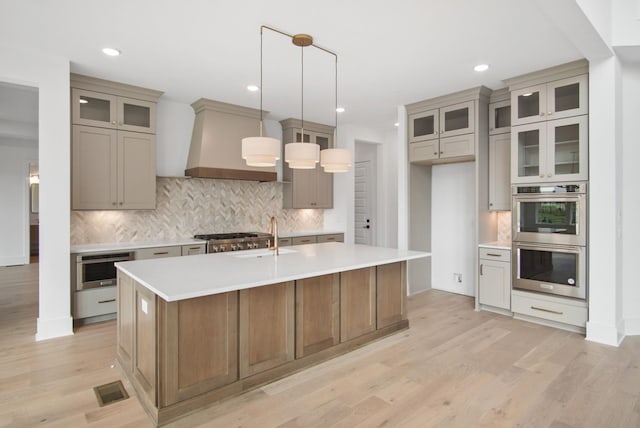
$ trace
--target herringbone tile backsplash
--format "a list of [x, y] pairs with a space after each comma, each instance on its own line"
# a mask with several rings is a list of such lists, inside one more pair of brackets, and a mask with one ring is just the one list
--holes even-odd
[[157, 208], [152, 210], [94, 211], [71, 211], [71, 245], [93, 243], [141, 241], [192, 237], [195, 233], [208, 233], [268, 231], [270, 216], [277, 215], [279, 231], [319, 230], [323, 228], [323, 210], [304, 210], [282, 209], [282, 184], [273, 182], [260, 183], [248, 181], [208, 179], [157, 177]]
[[498, 241], [511, 241], [512, 237], [512, 220], [511, 211], [502, 211], [497, 213], [498, 225]]

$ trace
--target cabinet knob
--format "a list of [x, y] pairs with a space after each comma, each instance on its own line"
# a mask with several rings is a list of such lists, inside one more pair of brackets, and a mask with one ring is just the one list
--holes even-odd
[[490, 130], [494, 130], [494, 128], [490, 128]]
[[111, 122], [111, 124], [116, 125], [116, 121], [115, 120]]
[[542, 178], [544, 177], [544, 174], [540, 174], [539, 177]]
[[439, 152], [434, 152], [433, 155], [437, 155], [438, 153]]
[[441, 151], [440, 150], [440, 154], [443, 154], [445, 152]]
[[548, 112], [548, 114], [549, 116], [553, 114], [553, 112]]
[[545, 115], [544, 112], [540, 112], [540, 116], [544, 116]]
[[553, 174], [549, 173], [547, 175], [548, 178], [552, 177]]
[[123, 125], [123, 121], [120, 121], [119, 124], [121, 127]]
[[115, 206], [118, 204], [116, 202], [112, 202], [112, 205]]
[[119, 202], [119, 205], [123, 205], [123, 202]]
[[493, 205], [493, 203], [489, 203], [489, 206], [492, 207]]

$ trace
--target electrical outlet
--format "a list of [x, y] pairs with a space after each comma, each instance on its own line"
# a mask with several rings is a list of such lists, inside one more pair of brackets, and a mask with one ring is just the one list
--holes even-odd
[[462, 274], [460, 273], [455, 273], [453, 274], [455, 282], [460, 283], [462, 283]]

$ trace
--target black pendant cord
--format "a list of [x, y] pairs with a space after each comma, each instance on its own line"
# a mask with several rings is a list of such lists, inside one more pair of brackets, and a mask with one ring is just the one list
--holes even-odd
[[263, 27], [261, 27], [260, 32], [260, 89], [259, 87], [260, 95], [260, 137], [264, 136], [263, 135]]
[[335, 56], [335, 132], [335, 140], [333, 145], [336, 147], [338, 143], [338, 129], [337, 125], [338, 117], [338, 76], [337, 55], [333, 55]]

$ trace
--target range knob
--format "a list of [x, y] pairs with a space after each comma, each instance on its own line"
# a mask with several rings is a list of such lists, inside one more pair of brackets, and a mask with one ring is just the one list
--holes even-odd
[[236, 244], [231, 244], [231, 251], [236, 251], [238, 249]]
[[217, 246], [212, 246], [211, 248], [211, 252], [216, 253], [220, 250], [219, 249]]

